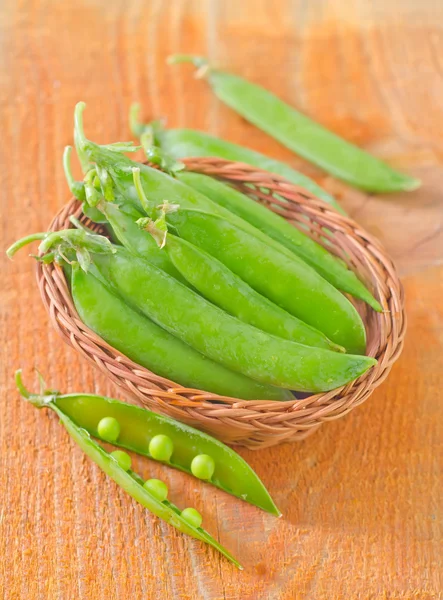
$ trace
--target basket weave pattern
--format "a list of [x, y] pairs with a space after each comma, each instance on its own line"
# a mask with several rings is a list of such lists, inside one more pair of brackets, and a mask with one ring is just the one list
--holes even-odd
[[[53, 325], [64, 339], [122, 389], [123, 394], [155, 411], [160, 412], [213, 434], [224, 442], [254, 448], [262, 448], [283, 442], [300, 440], [311, 434], [324, 422], [342, 417], [367, 399], [377, 386], [383, 382], [402, 350], [406, 326], [403, 289], [392, 263], [380, 243], [349, 218], [340, 214], [302, 189], [275, 175], [260, 171], [247, 165], [211, 158], [198, 158], [185, 160], [188, 169], [223, 179], [281, 215], [345, 261], [369, 287], [384, 308], [384, 313], [376, 313], [361, 302], [354, 302], [365, 323], [368, 341], [367, 354], [378, 358], [378, 364], [354, 382], [329, 392], [313, 395], [307, 398], [284, 402], [239, 400], [184, 387], [157, 375], [136, 364], [110, 346], [82, 323], [76, 311], [62, 269], [54, 264], [37, 263], [37, 279], [42, 298]], [[82, 213], [79, 202], [73, 198], [56, 216], [48, 229], [53, 231], [71, 227], [69, 217], [73, 214], [86, 224], [91, 224]]]

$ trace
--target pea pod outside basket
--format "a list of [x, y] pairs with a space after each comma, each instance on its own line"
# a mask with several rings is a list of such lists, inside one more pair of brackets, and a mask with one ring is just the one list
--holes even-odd
[[[54, 264], [37, 263], [37, 278], [42, 298], [55, 328], [64, 339], [97, 368], [120, 387], [124, 395], [150, 408], [213, 434], [226, 443], [242, 445], [251, 448], [260, 448], [303, 439], [312, 433], [323, 423], [343, 416], [365, 401], [387, 376], [402, 350], [406, 327], [403, 288], [392, 262], [379, 242], [353, 221], [302, 189], [279, 177], [247, 165], [214, 158], [193, 158], [184, 161], [188, 169], [222, 179], [281, 215], [346, 262], [373, 293], [384, 309], [382, 313], [377, 313], [362, 302], [353, 300], [365, 323], [367, 334], [367, 354], [378, 359], [378, 364], [354, 382], [329, 392], [284, 402], [242, 400], [220, 396], [195, 389], [185, 388], [136, 364], [110, 346], [82, 323], [75, 309], [62, 269]], [[75, 215], [84, 223], [91, 225], [81, 211], [80, 203], [73, 198], [54, 218], [49, 228], [53, 231], [72, 227], [68, 217]]]

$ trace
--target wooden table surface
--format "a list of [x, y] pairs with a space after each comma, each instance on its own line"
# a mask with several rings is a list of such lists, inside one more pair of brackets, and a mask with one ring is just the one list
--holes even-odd
[[[141, 100], [146, 118], [166, 116], [170, 125], [201, 128], [285, 160], [311, 174], [340, 197], [344, 206], [365, 226], [382, 237], [405, 275], [409, 328], [404, 352], [388, 379], [365, 404], [343, 419], [326, 425], [306, 441], [258, 452], [239, 450], [265, 482], [285, 516], [280, 521], [191, 478], [142, 459], [133, 459], [141, 475], [165, 478], [177, 503], [196, 507], [204, 513], [206, 527], [242, 561], [246, 571], [239, 572], [209, 548], [182, 535], [149, 514], [118, 489], [76, 448], [56, 419], [21, 402], [13, 384], [13, 371], [20, 366], [31, 385], [37, 365], [51, 386], [67, 391], [119, 393], [57, 337], [50, 327], [35, 284], [32, 261], [24, 250], [12, 264], [3, 257], [0, 297], [2, 333], [0, 428], [0, 597], [10, 600], [181, 599], [441, 599], [442, 499], [443, 273], [437, 266], [443, 255], [442, 221], [443, 145], [443, 3], [431, 0], [312, 0], [206, 0], [63, 0], [4, 0], [0, 10], [0, 55], [2, 248], [19, 236], [45, 228], [53, 214], [69, 197], [61, 166], [62, 147], [72, 141], [72, 117], [75, 101], [87, 101], [86, 129], [89, 136], [102, 142], [129, 138], [127, 111], [132, 100]], [[166, 55], [179, 51], [197, 52], [268, 87], [336, 131], [423, 179], [424, 187], [417, 194], [375, 198], [353, 191], [321, 174], [218, 103], [203, 82], [193, 80], [189, 67], [165, 67]]]

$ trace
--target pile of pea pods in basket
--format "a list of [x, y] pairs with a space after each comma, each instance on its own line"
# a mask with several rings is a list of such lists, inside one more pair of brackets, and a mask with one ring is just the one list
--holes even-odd
[[[109, 344], [141, 366], [182, 386], [246, 400], [291, 400], [300, 392], [325, 392], [347, 384], [368, 371], [378, 361], [365, 355], [366, 340], [364, 323], [345, 293], [365, 302], [376, 312], [383, 309], [367, 288], [347, 266], [318, 243], [258, 202], [214, 178], [185, 170], [180, 157], [210, 155], [247, 162], [278, 173], [316, 193], [340, 211], [333, 198], [306, 177], [284, 165], [249, 150], [192, 130], [163, 131], [157, 124], [144, 125], [138, 122], [136, 106], [131, 112], [132, 131], [140, 137], [141, 146], [123, 142], [100, 145], [86, 138], [83, 125], [84, 103], [78, 103], [74, 116], [74, 143], [85, 175], [81, 182], [73, 179], [70, 163], [72, 147], [65, 148], [64, 167], [70, 190], [82, 203], [83, 213], [93, 222], [100, 223], [106, 236], [95, 233], [73, 217], [71, 229], [32, 234], [14, 243], [7, 252], [10, 257], [31, 242], [40, 241], [38, 260], [57, 263], [63, 268], [78, 315], [87, 326]], [[277, 516], [281, 514], [258, 476], [238, 454], [214, 438], [170, 418], [124, 402], [86, 393], [64, 394], [47, 389], [40, 375], [40, 391], [34, 394], [25, 389], [20, 370], [15, 378], [22, 397], [39, 408], [46, 407], [54, 411], [73, 439], [96, 464], [141, 505], [182, 532], [213, 546], [240, 569], [238, 561], [202, 527], [202, 517], [194, 507], [180, 509], [168, 500], [169, 489], [161, 479], [144, 480], [131, 469], [131, 457], [122, 449], [109, 452], [93, 438], [140, 454], [186, 472]], [[218, 97], [267, 131], [266, 114], [254, 119], [254, 107], [248, 105], [249, 83], [213, 71], [210, 81]], [[359, 181], [362, 188], [413, 189], [416, 181], [376, 164], [374, 180]], [[330, 157], [330, 171], [357, 185], [359, 172], [343, 175], [343, 168]], [[152, 166], [132, 160], [126, 154], [143, 149]], [[296, 124], [302, 116], [293, 111], [285, 115]], [[329, 136], [310, 123], [316, 136]], [[362, 153], [368, 167], [376, 160]], [[276, 98], [261, 98], [269, 108]], [[309, 138], [305, 140], [306, 154], [312, 151]], [[326, 168], [324, 157], [317, 162]]]

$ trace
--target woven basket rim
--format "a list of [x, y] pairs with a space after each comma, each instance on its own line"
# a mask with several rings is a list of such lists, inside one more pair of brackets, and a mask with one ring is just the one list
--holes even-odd
[[[210, 431], [218, 430], [221, 422], [240, 431], [250, 423], [256, 423], [260, 434], [257, 439], [248, 435], [243, 439], [237, 436], [236, 441], [252, 447], [271, 445], [285, 439], [303, 439], [323, 422], [341, 417], [363, 402], [386, 377], [401, 352], [406, 328], [403, 287], [392, 262], [377, 239], [363, 229], [348, 216], [340, 214], [332, 207], [303, 189], [288, 182], [282, 177], [261, 171], [248, 165], [214, 158], [189, 158], [184, 161], [189, 170], [215, 176], [232, 184], [242, 191], [251, 194], [273, 210], [291, 220], [297, 227], [310, 226], [309, 233], [317, 242], [325, 236], [325, 226], [331, 232], [326, 237], [335, 244], [332, 249], [336, 252], [345, 248], [349, 266], [358, 269], [362, 278], [370, 287], [384, 308], [384, 313], [376, 313], [360, 302], [355, 303], [370, 330], [375, 327], [380, 331], [379, 338], [369, 337], [368, 354], [378, 359], [378, 364], [353, 382], [329, 392], [314, 394], [305, 398], [282, 401], [266, 400], [243, 400], [185, 387], [157, 375], [135, 363], [113, 348], [83, 324], [76, 311], [62, 270], [54, 264], [37, 263], [37, 278], [43, 301], [53, 324], [62, 337], [124, 390], [131, 397], [155, 410], [166, 413]], [[56, 214], [48, 229], [53, 230], [67, 227], [71, 213], [87, 222], [76, 199], [72, 199]], [[281, 427], [289, 423], [296, 424], [291, 433], [291, 427]], [[272, 197], [272, 206], [270, 193], [278, 194], [279, 198]], [[218, 431], [218, 438], [225, 436]], [[214, 405], [214, 399], [222, 404]]]

